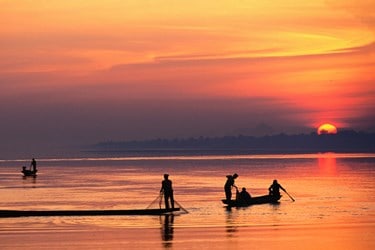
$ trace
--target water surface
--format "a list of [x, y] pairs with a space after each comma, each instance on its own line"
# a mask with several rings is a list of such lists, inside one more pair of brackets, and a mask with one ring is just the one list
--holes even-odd
[[[30, 163], [26, 160], [0, 161], [0, 194], [1, 200], [0, 209], [36, 209], [40, 210], [59, 209], [140, 209], [159, 206], [158, 197], [163, 174], [169, 173], [174, 185], [175, 200], [190, 213], [172, 216], [54, 217], [6, 218], [0, 220], [0, 247], [10, 249], [28, 247], [38, 249], [48, 246], [55, 248], [119, 248], [157, 249], [161, 248], [190, 249], [194, 248], [247, 249], [254, 244], [262, 249], [272, 248], [287, 249], [303, 247], [307, 249], [371, 249], [375, 244], [375, 199], [373, 193], [375, 189], [375, 155], [371, 154], [330, 154], [282, 155], [268, 155], [152, 156], [94, 158], [38, 159], [39, 174], [37, 178], [22, 178], [20, 171], [22, 166]], [[267, 194], [267, 190], [273, 179], [277, 179], [297, 201], [293, 202], [285, 193], [278, 205], [260, 205], [226, 211], [221, 201], [224, 196], [223, 187], [227, 174], [239, 173], [236, 183], [238, 187], [246, 187], [252, 196]], [[315, 243], [304, 247], [306, 239]], [[35, 234], [27, 242], [21, 240]]]

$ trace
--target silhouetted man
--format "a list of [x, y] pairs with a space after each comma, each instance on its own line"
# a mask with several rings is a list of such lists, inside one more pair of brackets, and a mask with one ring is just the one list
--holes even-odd
[[249, 203], [251, 199], [251, 196], [247, 191], [245, 187], [243, 187], [241, 192], [239, 194], [239, 202], [243, 205], [245, 205]]
[[238, 174], [234, 173], [236, 174], [231, 175], [227, 175], [227, 180], [224, 186], [225, 193], [226, 197], [226, 200], [229, 202], [231, 200], [232, 194], [231, 190], [232, 186], [236, 188], [237, 190], [237, 188], [234, 184], [235, 180], [238, 176]]
[[280, 198], [281, 197], [280, 193], [280, 189], [281, 189], [285, 192], [287, 191], [276, 181], [278, 180], [274, 180], [270, 187], [269, 188], [269, 195], [273, 195], [272, 196]]
[[36, 165], [36, 161], [35, 158], [33, 158], [31, 163], [30, 168], [34, 173], [37, 171]]
[[164, 194], [165, 204], [165, 208], [168, 209], [170, 208], [169, 203], [169, 199], [170, 201], [172, 210], [174, 207], [174, 202], [172, 185], [172, 181], [168, 179], [169, 175], [168, 174], [164, 174], [164, 179], [162, 182], [162, 186], [160, 192]]

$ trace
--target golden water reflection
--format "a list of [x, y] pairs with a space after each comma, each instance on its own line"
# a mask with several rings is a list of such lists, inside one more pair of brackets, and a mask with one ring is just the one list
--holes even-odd
[[323, 175], [331, 176], [333, 175], [337, 175], [337, 168], [336, 155], [333, 153], [327, 153], [319, 155], [318, 160], [318, 165], [319, 173]]

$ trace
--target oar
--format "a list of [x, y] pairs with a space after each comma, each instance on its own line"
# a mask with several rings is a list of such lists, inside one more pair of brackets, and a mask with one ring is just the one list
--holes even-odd
[[296, 200], [285, 190], [283, 191], [290, 197], [293, 202]]

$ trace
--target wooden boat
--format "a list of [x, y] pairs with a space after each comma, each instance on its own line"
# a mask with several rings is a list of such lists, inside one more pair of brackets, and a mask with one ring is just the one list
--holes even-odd
[[21, 217], [32, 217], [62, 216], [105, 216], [128, 215], [161, 215], [175, 212], [180, 210], [180, 208], [175, 208], [171, 209], [144, 209], [122, 210], [0, 210], [0, 218]]
[[226, 199], [222, 199], [222, 202], [230, 207], [244, 207], [259, 204], [276, 204], [278, 203], [281, 196], [277, 196], [265, 195], [263, 196], [253, 197], [249, 200], [245, 201], [235, 200], [231, 200], [229, 203]]
[[22, 171], [21, 171], [24, 175], [24, 177], [31, 176], [35, 177], [37, 176], [36, 172], [37, 174], [37, 170], [35, 171], [29, 170], [25, 168], [27, 167], [23, 166], [22, 169]]

